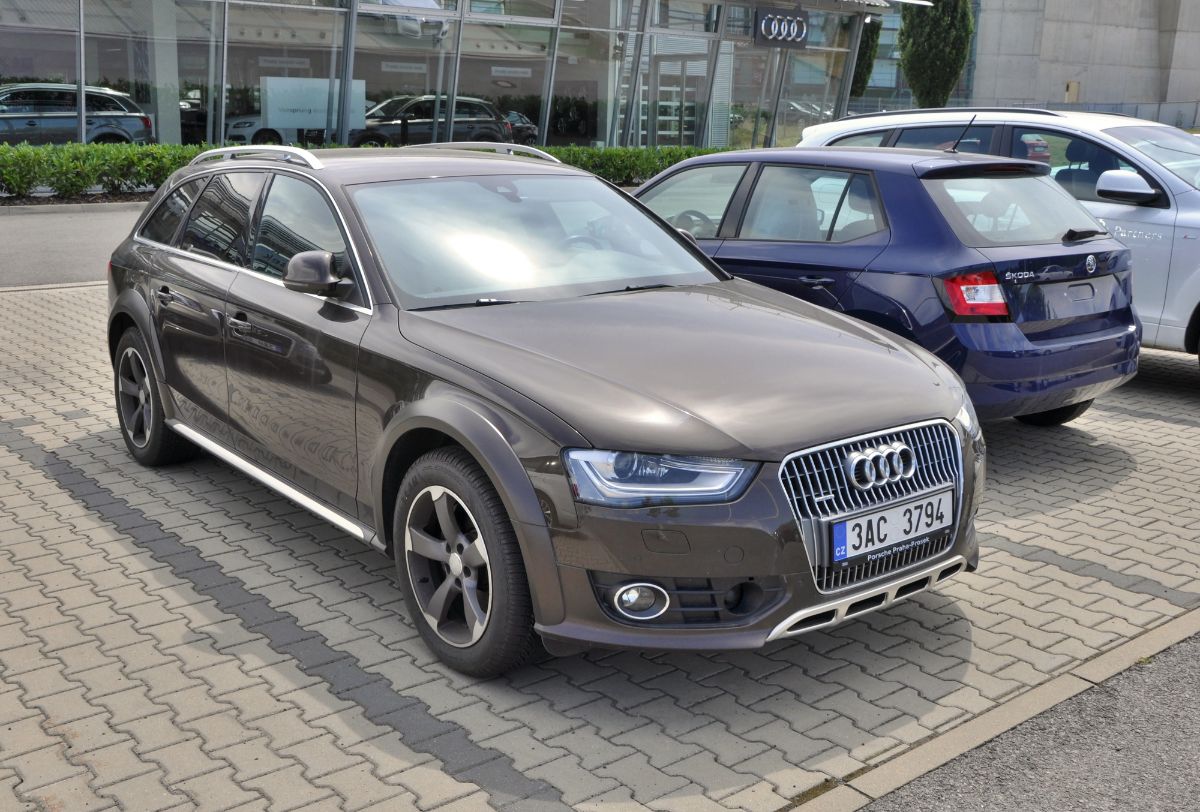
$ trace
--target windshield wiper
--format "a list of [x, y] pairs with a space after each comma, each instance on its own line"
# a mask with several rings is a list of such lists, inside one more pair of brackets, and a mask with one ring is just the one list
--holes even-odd
[[1083, 229], [1077, 229], [1071, 228], [1066, 231], [1062, 238], [1062, 242], [1074, 242], [1093, 237], [1100, 236], [1107, 236], [1110, 234], [1106, 230], [1093, 228]]
[[662, 283], [652, 283], [654, 284], [632, 285], [628, 285], [619, 289], [601, 291], [587, 295], [592, 296], [616, 293], [675, 287], [673, 285]]
[[470, 302], [462, 302], [418, 308], [413, 308], [414, 311], [421, 311], [490, 306], [495, 305], [501, 305], [521, 303], [524, 300], [516, 300], [497, 298], [480, 298]]

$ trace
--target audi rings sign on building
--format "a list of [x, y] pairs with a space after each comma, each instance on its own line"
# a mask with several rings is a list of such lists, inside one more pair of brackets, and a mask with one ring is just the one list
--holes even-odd
[[917, 461], [915, 453], [907, 444], [898, 441], [887, 445], [850, 452], [845, 459], [845, 473], [851, 484], [859, 490], [866, 491], [878, 486], [910, 478], [916, 473]]
[[798, 8], [755, 7], [754, 44], [767, 47], [805, 48], [808, 37], [809, 13]]

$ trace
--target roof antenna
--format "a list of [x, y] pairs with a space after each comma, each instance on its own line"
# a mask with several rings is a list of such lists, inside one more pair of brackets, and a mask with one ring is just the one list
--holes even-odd
[[959, 145], [973, 124], [976, 119], [978, 114], [975, 114], [963, 129], [951, 147], [945, 151], [952, 153], [956, 153]]

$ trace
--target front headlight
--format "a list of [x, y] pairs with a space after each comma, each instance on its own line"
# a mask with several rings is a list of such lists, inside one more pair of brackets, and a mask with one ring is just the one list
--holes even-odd
[[576, 498], [582, 502], [613, 507], [637, 507], [659, 505], [709, 503], [729, 501], [738, 497], [744, 492], [758, 467], [757, 463], [720, 458], [644, 454], [635, 452], [618, 452], [588, 449], [575, 449], [566, 451], [565, 460]]
[[955, 417], [956, 422], [960, 424], [967, 433], [970, 438], [977, 438], [980, 434], [981, 428], [977, 416], [970, 399], [964, 396], [963, 404]]

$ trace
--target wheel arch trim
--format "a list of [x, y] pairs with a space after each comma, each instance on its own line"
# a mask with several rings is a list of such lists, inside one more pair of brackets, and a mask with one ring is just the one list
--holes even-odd
[[165, 379], [165, 368], [162, 354], [157, 335], [153, 328], [153, 320], [148, 306], [143, 298], [133, 289], [129, 288], [124, 290], [117, 296], [110, 309], [107, 327], [107, 342], [110, 361], [115, 361], [116, 348], [124, 331], [114, 329], [125, 319], [130, 320], [139, 331], [149, 350], [165, 419], [175, 418], [174, 403]]
[[388, 466], [394, 449], [415, 432], [434, 431], [447, 437], [466, 451], [481, 466], [501, 498], [521, 549], [536, 619], [540, 623], [556, 623], [566, 614], [555, 555], [545, 517], [529, 476], [508, 438], [508, 434], [529, 431], [526, 427], [509, 426], [510, 421], [491, 406], [464, 393], [449, 393], [413, 404], [412, 410], [396, 417], [387, 427], [378, 444], [371, 475], [371, 489], [376, 531], [392, 545], [391, 530], [393, 517], [386, 506], [394, 506], [394, 497], [385, 493], [388, 483], [400, 484], [395, 473], [388, 477]]

